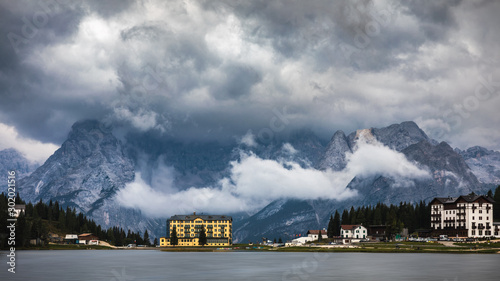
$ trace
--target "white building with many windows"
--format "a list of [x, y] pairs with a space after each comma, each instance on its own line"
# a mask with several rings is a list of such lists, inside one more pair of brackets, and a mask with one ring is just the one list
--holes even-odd
[[493, 224], [493, 199], [487, 196], [472, 194], [464, 196], [441, 198], [435, 198], [430, 202], [431, 210], [431, 227], [436, 234], [448, 235], [450, 237], [471, 237], [475, 238], [496, 236], [500, 238], [498, 226]]

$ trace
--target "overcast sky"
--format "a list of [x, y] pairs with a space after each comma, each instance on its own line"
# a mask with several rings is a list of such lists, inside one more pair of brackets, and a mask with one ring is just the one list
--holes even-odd
[[81, 119], [96, 118], [118, 126], [139, 131], [155, 130], [161, 134], [189, 140], [230, 139], [245, 135], [250, 128], [256, 136], [307, 127], [327, 139], [339, 128], [347, 132], [362, 128], [381, 127], [412, 119], [433, 138], [450, 142], [453, 147], [466, 148], [474, 144], [500, 150], [500, 102], [499, 1], [381, 1], [103, 1], [42, 0], [38, 1], [0, 1], [0, 149], [15, 147], [37, 161], [49, 155], [63, 142], [73, 123]]

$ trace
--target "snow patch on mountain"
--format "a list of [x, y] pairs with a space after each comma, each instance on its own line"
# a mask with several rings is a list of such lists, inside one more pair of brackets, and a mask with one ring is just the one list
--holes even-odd
[[35, 194], [38, 195], [40, 190], [40, 187], [44, 185], [42, 184], [44, 184], [42, 180], [40, 180], [37, 184], [35, 188]]

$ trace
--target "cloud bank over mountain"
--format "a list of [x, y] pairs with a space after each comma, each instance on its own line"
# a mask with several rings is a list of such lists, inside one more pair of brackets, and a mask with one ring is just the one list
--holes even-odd
[[44, 143], [32, 139], [28, 139], [21, 136], [14, 127], [10, 126], [0, 123], [0, 148], [11, 148], [15, 149], [21, 153], [24, 157], [33, 163], [40, 165], [51, 155], [58, 149], [58, 146], [51, 143]]
[[[404, 155], [383, 145], [375, 140], [370, 143], [359, 139], [355, 152], [347, 156], [347, 166], [343, 171], [319, 170], [309, 167], [301, 167], [298, 163], [281, 159], [275, 160], [263, 159], [252, 153], [241, 151], [240, 160], [230, 162], [230, 176], [220, 180], [217, 186], [200, 188], [191, 187], [185, 190], [175, 190], [172, 184], [171, 173], [155, 173], [152, 179], [152, 184], [148, 184], [138, 172], [134, 180], [117, 193], [117, 201], [125, 207], [138, 208], [146, 215], [156, 217], [162, 217], [173, 214], [188, 213], [194, 211], [212, 213], [230, 213], [241, 212], [254, 213], [273, 201], [279, 199], [298, 199], [302, 200], [317, 199], [333, 199], [341, 201], [357, 196], [357, 191], [346, 187], [355, 176], [363, 176], [382, 175], [395, 180], [394, 186], [401, 187], [407, 186], [407, 180], [414, 179], [430, 178], [430, 174], [424, 167], [420, 167], [406, 159]], [[290, 144], [286, 144], [289, 149], [295, 149]], [[161, 164], [156, 170], [164, 170]]]
[[[4, 39], [0, 45], [0, 123], [14, 128], [22, 138], [44, 143], [61, 144], [74, 121], [91, 118], [103, 120], [131, 131], [152, 132], [183, 140], [233, 140], [244, 135], [250, 128], [256, 135], [265, 128], [276, 134], [307, 126], [326, 139], [336, 130], [351, 131], [358, 128], [379, 127], [404, 120], [414, 120], [432, 137], [463, 148], [478, 144], [498, 151], [500, 135], [496, 125], [500, 123], [499, 68], [500, 55], [497, 50], [500, 37], [496, 27], [500, 26], [499, 1], [434, 1], [422, 3], [415, 1], [317, 1], [305, 3], [300, 1], [107, 1], [3, 1], [0, 5], [0, 32]], [[286, 124], [274, 124], [275, 110], [287, 107]]]

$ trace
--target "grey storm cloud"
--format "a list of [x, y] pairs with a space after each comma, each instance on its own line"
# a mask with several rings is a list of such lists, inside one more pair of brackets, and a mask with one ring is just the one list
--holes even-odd
[[37, 1], [3, 1], [0, 5], [0, 96], [0, 123], [14, 127], [23, 137], [43, 142], [61, 144], [73, 123], [82, 119], [97, 118], [123, 128], [143, 132], [151, 131], [181, 139], [206, 139], [233, 140], [251, 130], [271, 129], [277, 111], [286, 113], [285, 132], [307, 126], [326, 139], [337, 129], [348, 131], [366, 127], [378, 127], [413, 119], [432, 137], [463, 147], [479, 144], [498, 150], [500, 115], [496, 112], [500, 102], [498, 90], [500, 81], [498, 45], [500, 38], [498, 34], [500, 3], [493, 1], [230, 1], [79, 1], [43, 0]]

